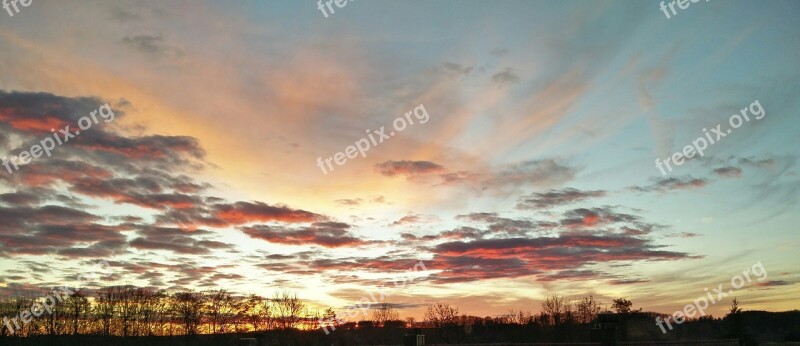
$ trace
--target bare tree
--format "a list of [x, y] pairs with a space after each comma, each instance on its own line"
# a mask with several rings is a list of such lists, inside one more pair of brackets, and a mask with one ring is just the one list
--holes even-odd
[[742, 310], [739, 306], [739, 302], [738, 298], [734, 297], [732, 301], [731, 306], [728, 313], [723, 320], [726, 326], [728, 337], [736, 338], [740, 340], [740, 344], [748, 336], [747, 329], [743, 317]]
[[116, 296], [118, 303], [117, 316], [120, 322], [121, 334], [124, 337], [129, 336], [132, 322], [133, 322], [136, 314], [137, 303], [136, 298], [136, 290], [133, 286], [129, 286], [121, 286], [115, 287]]
[[166, 335], [164, 328], [168, 325], [170, 329], [173, 324], [171, 317], [172, 317], [169, 304], [170, 304], [170, 297], [164, 290], [160, 290], [153, 293], [149, 307], [152, 311], [152, 319], [153, 323], [157, 328], [155, 331], [153, 327], [148, 327], [148, 335]]
[[236, 333], [243, 333], [247, 331], [246, 326], [246, 316], [248, 309], [248, 305], [246, 299], [240, 296], [231, 296], [229, 302], [230, 310], [230, 314], [227, 322], [232, 325], [232, 331]]
[[103, 287], [97, 291], [97, 297], [95, 301], [94, 313], [100, 325], [102, 335], [111, 335], [111, 325], [114, 318], [118, 303], [114, 287]]
[[139, 301], [140, 301], [137, 313], [138, 328], [137, 335], [151, 336], [155, 334], [153, 325], [159, 322], [161, 315], [166, 308], [166, 296], [163, 290], [156, 291], [145, 289], [139, 289], [138, 294], [140, 297]]
[[79, 323], [87, 318], [91, 308], [88, 298], [78, 291], [66, 299], [64, 303], [66, 311], [71, 322], [72, 335], [76, 335], [80, 334]]
[[619, 313], [625, 313], [638, 312], [642, 310], [641, 308], [637, 310], [633, 310], [632, 307], [632, 302], [629, 300], [622, 298], [618, 298], [620, 299], [614, 299], [612, 303], [612, 308], [616, 310], [618, 314]]
[[564, 322], [565, 313], [567, 309], [565, 303], [564, 298], [557, 293], [554, 293], [549, 296], [545, 298], [545, 300], [542, 304], [542, 312], [546, 317], [549, 325], [559, 325]]
[[743, 310], [740, 308], [739, 307], [739, 302], [737, 297], [734, 297], [731, 304], [728, 315], [734, 315], [739, 313]]
[[412, 328], [414, 327], [416, 323], [416, 319], [413, 317], [406, 317], [405, 320], [407, 327]]
[[[57, 298], [53, 297], [50, 292], [42, 291], [39, 296], [45, 296], [50, 298], [40, 298], [36, 300], [43, 305], [56, 301], [48, 311], [50, 311], [37, 320], [31, 322], [38, 325], [41, 327], [35, 327], [34, 333], [40, 333], [50, 335], [62, 335], [67, 333], [68, 325], [68, 309], [63, 303], [59, 303]], [[70, 297], [66, 297], [68, 300]]]
[[193, 335], [198, 334], [198, 330], [202, 320], [203, 315], [204, 297], [201, 293], [191, 292], [183, 292], [174, 294], [173, 309], [183, 325], [185, 335]]
[[507, 320], [507, 323], [512, 324], [518, 324], [522, 325], [526, 324], [531, 323], [534, 319], [532, 315], [529, 310], [527, 313], [520, 310], [516, 312], [512, 309], [511, 309], [508, 314], [503, 316], [503, 319]]
[[324, 328], [330, 327], [333, 331], [334, 330], [341, 325], [342, 320], [339, 319], [335, 311], [330, 306], [324, 311], [322, 319], [325, 322], [320, 326]]
[[590, 296], [583, 297], [577, 304], [576, 311], [577, 317], [577, 322], [582, 323], [591, 323], [600, 312], [600, 307], [591, 294]]
[[455, 325], [458, 315], [458, 309], [445, 303], [438, 303], [428, 306], [424, 316], [426, 321], [430, 323], [437, 328], [450, 325]]
[[[269, 300], [259, 296], [250, 294], [242, 303], [243, 317], [250, 326], [250, 329], [254, 331], [266, 331], [269, 327], [268, 322], [271, 318], [271, 308], [269, 304]], [[267, 311], [262, 311], [263, 309]]]
[[304, 309], [305, 305], [301, 300], [297, 298], [296, 294], [291, 294], [286, 291], [276, 293], [272, 300], [275, 310], [278, 323], [280, 328], [286, 330], [296, 328], [301, 318], [300, 314]]
[[206, 299], [203, 311], [205, 316], [207, 316], [211, 324], [211, 330], [212, 334], [225, 333], [225, 326], [229, 323], [236, 312], [236, 308], [233, 297], [225, 290], [221, 289], [219, 290], [206, 292]]
[[379, 326], [383, 326], [388, 321], [393, 321], [399, 319], [399, 312], [395, 309], [393, 305], [386, 302], [384, 302], [377, 305], [372, 312], [372, 320]]

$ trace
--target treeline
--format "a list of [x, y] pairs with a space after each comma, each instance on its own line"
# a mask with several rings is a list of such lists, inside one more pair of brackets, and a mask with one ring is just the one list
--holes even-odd
[[113, 286], [102, 288], [90, 294], [79, 290], [51, 308], [51, 312], [39, 310], [37, 316], [30, 316], [26, 324], [23, 319], [11, 320], [27, 311], [37, 312], [35, 307], [44, 304], [44, 298], [24, 297], [11, 297], [0, 301], [0, 314], [4, 319], [0, 336], [67, 335], [156, 336], [238, 333], [283, 329], [316, 328], [320, 316], [295, 295], [288, 292], [280, 292], [269, 298], [255, 295], [237, 296], [225, 290], [218, 290], [199, 292], [179, 292], [170, 294], [165, 291], [131, 286]]
[[[533, 315], [530, 311], [512, 310], [503, 315], [490, 317], [467, 316], [459, 314], [458, 308], [445, 303], [436, 303], [427, 307], [425, 314], [424, 326], [436, 328], [452, 325], [501, 324], [515, 324], [524, 325], [533, 323], [544, 326], [556, 326], [568, 324], [587, 324], [595, 320], [604, 307], [591, 295], [572, 300], [568, 300], [559, 294], [552, 294], [547, 296], [541, 306], [541, 312]], [[633, 313], [631, 301], [620, 298], [613, 301], [610, 307], [618, 313]]]
[[[4, 318], [0, 336], [73, 335], [136, 336], [167, 336], [259, 332], [275, 330], [312, 330], [324, 327], [343, 330], [374, 327], [405, 328], [437, 328], [492, 324], [515, 324], [524, 325], [534, 323], [541, 325], [586, 324], [593, 320], [602, 309], [591, 295], [574, 302], [568, 302], [560, 295], [550, 295], [542, 304], [542, 312], [536, 315], [520, 311], [492, 317], [482, 317], [460, 314], [457, 308], [445, 303], [434, 303], [427, 308], [424, 321], [417, 321], [413, 318], [400, 319], [400, 313], [391, 303], [383, 302], [363, 309], [355, 316], [338, 317], [332, 308], [322, 311], [312, 309], [295, 294], [280, 291], [271, 297], [235, 295], [223, 289], [199, 292], [192, 291], [171, 293], [161, 290], [126, 285], [105, 287], [90, 293], [78, 290], [45, 311], [41, 308], [45, 303], [45, 295], [0, 299], [0, 315]], [[622, 299], [614, 305], [618, 311], [628, 311], [631, 303]], [[24, 316], [25, 311], [34, 312]]]
[[[605, 307], [592, 296], [571, 299], [555, 294], [547, 295], [537, 314], [521, 310], [513, 310], [501, 315], [480, 317], [461, 313], [458, 307], [441, 302], [428, 305], [421, 321], [409, 317], [401, 320], [400, 313], [392, 303], [384, 302], [365, 307], [355, 316], [339, 317], [332, 307], [322, 311], [311, 308], [295, 294], [284, 291], [270, 297], [237, 295], [224, 290], [176, 292], [130, 286], [112, 286], [89, 292], [79, 290], [52, 307], [51, 312], [42, 312], [23, 323], [19, 316], [44, 302], [44, 298], [28, 297], [15, 297], [0, 299], [0, 318], [4, 318], [0, 330], [0, 338], [11, 336], [22, 337], [69, 336], [66, 340], [78, 340], [82, 337], [142, 337], [252, 335], [262, 337], [277, 335], [288, 340], [304, 337], [302, 344], [327, 344], [333, 341], [342, 345], [396, 343], [406, 328], [421, 328], [431, 342], [586, 342], [601, 311], [613, 309], [619, 322], [620, 341], [669, 340], [736, 338], [743, 340], [800, 341], [800, 312], [773, 313], [759, 312], [742, 312], [735, 300], [730, 313], [723, 318], [704, 317], [690, 320], [665, 334], [655, 325], [655, 317], [667, 315], [634, 309], [631, 301], [620, 298]], [[322, 326], [331, 329], [331, 335], [320, 332]]]

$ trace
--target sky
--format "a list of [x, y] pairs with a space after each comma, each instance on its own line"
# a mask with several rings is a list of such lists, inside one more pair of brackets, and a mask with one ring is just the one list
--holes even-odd
[[[401, 315], [420, 318], [427, 304], [444, 301], [471, 315], [495, 316], [511, 309], [538, 312], [544, 297], [555, 292], [574, 300], [590, 294], [608, 306], [613, 298], [625, 298], [647, 311], [672, 312], [750, 269], [760, 264], [765, 271], [707, 310], [722, 316], [736, 295], [743, 309], [781, 311], [800, 308], [798, 136], [800, 132], [800, 30], [798, 1], [700, 1], [673, 13], [659, 8], [659, 1], [354, 1], [322, 11], [314, 1], [81, 1], [34, 0], [29, 6], [0, 13], [0, 157], [16, 157], [47, 138], [67, 140], [44, 155], [0, 168], [0, 291], [9, 294], [37, 288], [77, 284], [77, 275], [99, 260], [109, 260], [115, 275], [89, 286], [126, 284], [176, 290], [226, 289], [269, 296], [280, 290], [293, 290], [313, 307], [341, 309], [400, 278], [414, 278], [404, 287], [393, 288], [387, 301], [401, 308]], [[76, 136], [80, 119], [95, 112], [96, 121]], [[732, 129], [731, 116], [744, 122]], [[58, 132], [69, 124], [71, 137]]]

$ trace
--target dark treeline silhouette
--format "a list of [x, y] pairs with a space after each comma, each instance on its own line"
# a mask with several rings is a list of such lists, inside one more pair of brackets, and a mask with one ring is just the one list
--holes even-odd
[[51, 312], [30, 308], [37, 303], [42, 304], [48, 291], [39, 298], [30, 297], [13, 297], [0, 301], [0, 315], [10, 320], [26, 311], [39, 310], [40, 316], [31, 318], [27, 324], [20, 319], [4, 323], [0, 336], [68, 335], [96, 335], [130, 337], [135, 336], [164, 336], [237, 333], [282, 329], [315, 328], [319, 315], [309, 310], [304, 302], [294, 295], [284, 291], [268, 298], [255, 295], [237, 296], [225, 290], [198, 292], [189, 291], [169, 294], [165, 291], [131, 286], [113, 286], [101, 288], [90, 295], [78, 291], [52, 307]]
[[[480, 317], [460, 313], [459, 308], [439, 301], [428, 306], [421, 321], [412, 318], [400, 319], [400, 314], [393, 304], [385, 302], [372, 306], [369, 320], [347, 321], [336, 318], [336, 312], [331, 308], [321, 312], [312, 309], [294, 294], [279, 292], [270, 297], [236, 295], [224, 290], [197, 292], [190, 291], [171, 293], [162, 290], [124, 286], [104, 287], [90, 294], [79, 291], [54, 306], [51, 313], [45, 312], [11, 332], [4, 324], [0, 333], [0, 345], [229, 345], [235, 345], [239, 337], [251, 337], [259, 340], [259, 345], [342, 345], [399, 344], [407, 330], [420, 329], [430, 344], [533, 342], [588, 342], [604, 307], [592, 296], [568, 300], [557, 294], [546, 296], [537, 314], [520, 310], [497, 316]], [[800, 311], [778, 313], [741, 310], [736, 299], [730, 311], [723, 319], [707, 316], [687, 321], [664, 334], [655, 323], [655, 318], [668, 315], [634, 309], [631, 301], [621, 298], [610, 303], [618, 322], [617, 333], [619, 341], [658, 341], [681, 340], [738, 339], [745, 344], [755, 344], [759, 341], [800, 341]], [[16, 317], [44, 298], [12, 297], [0, 301], [0, 316], [8, 318]], [[322, 332], [323, 325], [332, 330], [329, 335]]]

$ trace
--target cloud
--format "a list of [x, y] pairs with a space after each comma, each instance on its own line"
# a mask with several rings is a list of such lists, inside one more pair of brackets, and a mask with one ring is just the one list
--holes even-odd
[[647, 240], [621, 235], [563, 234], [557, 237], [486, 239], [467, 242], [461, 241], [442, 243], [433, 248], [435, 255], [432, 261], [441, 272], [432, 277], [434, 283], [468, 282], [486, 279], [536, 276], [544, 280], [601, 278], [608, 275], [599, 271], [587, 271], [580, 268], [598, 263], [608, 263], [622, 261], [665, 261], [694, 258], [686, 253], [659, 250]]
[[729, 166], [728, 167], [724, 167], [716, 168], [713, 172], [721, 177], [737, 178], [741, 176], [742, 172], [741, 168]]
[[359, 198], [355, 198], [357, 199], [339, 199], [335, 201], [338, 204], [344, 206], [357, 206], [361, 204], [363, 200]]
[[[346, 273], [371, 272], [378, 273], [391, 274], [387, 278], [397, 279], [397, 275], [391, 275], [398, 273], [405, 273], [409, 274], [415, 271], [414, 268], [421, 261], [429, 271], [434, 269], [430, 267], [433, 263], [429, 260], [423, 260], [409, 256], [382, 255], [384, 256], [369, 258], [364, 257], [342, 258], [334, 258], [318, 259], [308, 262], [308, 268], [315, 271], [320, 271], [335, 270], [339, 272]], [[421, 266], [416, 268], [421, 271]], [[419, 275], [424, 275], [420, 272]]]
[[761, 168], [774, 168], [776, 159], [772, 158], [763, 159], [759, 160], [752, 157], [747, 157], [743, 158], [739, 158], [739, 164], [744, 165]]
[[678, 234], [675, 236], [682, 238], [692, 238], [700, 236], [699, 234], [691, 232], [682, 232]]
[[607, 208], [580, 208], [565, 212], [565, 218], [560, 221], [561, 225], [571, 229], [582, 228], [594, 228], [616, 223], [636, 223], [640, 221], [639, 216], [621, 213], [617, 213]]
[[159, 227], [148, 227], [137, 232], [139, 236], [130, 242], [130, 246], [142, 250], [165, 250], [180, 254], [190, 254], [197, 255], [210, 253], [212, 249], [227, 249], [232, 248], [232, 245], [220, 242], [202, 239], [198, 239], [199, 237], [212, 235], [213, 233], [203, 230], [194, 230], [190, 232], [179, 228]]
[[449, 62], [442, 63], [442, 67], [445, 72], [459, 75], [463, 75], [465, 76], [470, 74], [473, 70], [475, 66], [464, 66], [460, 64]]
[[782, 280], [771, 280], [763, 282], [757, 283], [756, 282], [755, 286], [760, 287], [768, 287], [785, 286], [794, 285], [795, 283], [790, 282]]
[[15, 233], [27, 225], [46, 224], [54, 224], [59, 225], [63, 224], [86, 223], [100, 220], [100, 217], [87, 212], [66, 207], [53, 205], [47, 205], [39, 207], [0, 207], [0, 233]]
[[185, 136], [172, 136], [154, 135], [138, 137], [126, 137], [105, 133], [100, 133], [93, 136], [81, 137], [81, 142], [75, 146], [103, 155], [108, 155], [108, 159], [120, 158], [125, 159], [145, 159], [172, 164], [186, 162], [190, 160], [202, 160], [206, 153], [200, 146], [196, 138]]
[[310, 223], [328, 220], [327, 216], [300, 209], [296, 209], [283, 205], [271, 205], [260, 201], [246, 202], [242, 201], [230, 203], [214, 198], [207, 198], [205, 202], [191, 207], [170, 209], [155, 217], [160, 224], [177, 225], [189, 229], [199, 227], [207, 227], [218, 228], [248, 224], [268, 222], [285, 223]]
[[229, 224], [242, 224], [256, 222], [268, 222], [272, 221], [276, 222], [299, 223], [320, 221], [326, 219], [322, 215], [298, 209], [294, 209], [281, 205], [274, 206], [261, 202], [237, 202], [232, 204], [218, 204], [213, 207], [215, 217]]
[[[155, 135], [132, 137], [124, 136], [115, 132], [114, 124], [98, 119], [98, 123], [78, 136], [56, 147], [53, 151], [53, 157], [41, 158], [28, 165], [21, 166], [16, 175], [24, 175], [35, 166], [41, 171], [47, 171], [52, 164], [63, 165], [70, 164], [74, 166], [89, 161], [99, 167], [111, 166], [127, 171], [136, 170], [137, 166], [129, 166], [132, 159], [139, 163], [138, 167], [146, 166], [150, 169], [172, 171], [178, 166], [197, 164], [204, 159], [205, 151], [201, 148], [197, 139], [185, 136], [173, 136]], [[96, 98], [87, 97], [69, 98], [46, 93], [4, 92], [0, 90], [0, 104], [4, 107], [0, 113], [0, 128], [11, 132], [23, 141], [20, 147], [7, 149], [14, 154], [29, 149], [31, 144], [37, 143], [43, 138], [52, 136], [51, 129], [60, 129], [70, 125], [69, 131], [74, 133], [77, 127], [78, 119], [103, 106], [105, 102]], [[124, 110], [112, 109], [115, 121], [125, 116]], [[37, 182], [34, 171], [34, 177], [27, 179], [32, 182]], [[55, 167], [54, 171], [65, 167]], [[25, 176], [17, 179], [27, 180]]]
[[110, 9], [110, 19], [121, 23], [138, 21], [142, 20], [142, 16], [136, 12], [117, 6], [115, 6]]
[[621, 285], [636, 284], [652, 282], [650, 280], [642, 279], [631, 278], [627, 278], [625, 279], [613, 279], [609, 281], [608, 280], [609, 284], [614, 285]]
[[154, 55], [161, 55], [166, 53], [169, 51], [169, 47], [165, 43], [162, 35], [158, 34], [159, 35], [143, 35], [127, 36], [122, 39], [121, 42], [130, 47], [142, 53]]
[[[68, 258], [101, 257], [127, 253], [128, 249], [168, 251], [188, 255], [208, 255], [216, 251], [235, 250], [231, 245], [214, 239], [213, 234], [200, 227], [219, 228], [256, 223], [300, 224], [312, 222], [314, 229], [322, 231], [327, 216], [281, 204], [271, 204], [259, 201], [229, 201], [205, 194], [212, 186], [189, 177], [206, 167], [205, 152], [196, 138], [185, 136], [148, 135], [144, 136], [127, 136], [120, 133], [113, 123], [101, 123], [57, 148], [53, 157], [45, 157], [23, 166], [13, 174], [0, 176], [0, 183], [18, 191], [0, 194], [0, 241], [3, 245], [0, 255], [55, 255]], [[46, 93], [0, 92], [0, 129], [6, 138], [13, 137], [16, 142], [36, 141], [51, 134], [50, 129], [76, 124], [76, 120], [106, 103], [93, 97], [68, 98]], [[133, 205], [148, 209], [151, 217], [127, 215], [102, 217], [89, 212], [93, 206], [84, 201], [96, 199], [108, 200], [121, 205]], [[126, 115], [123, 111], [114, 109], [117, 119]], [[124, 233], [136, 231], [130, 243]], [[9, 148], [6, 140], [2, 149], [16, 151], [22, 148]], [[105, 225], [104, 221], [122, 223]]]
[[9, 256], [25, 254], [32, 255], [51, 255], [58, 254], [68, 257], [84, 257], [99, 254], [108, 255], [117, 252], [125, 252], [126, 238], [122, 233], [131, 229], [124, 225], [105, 225], [99, 223], [103, 218], [87, 212], [66, 207], [53, 205], [44, 206], [0, 207], [0, 241], [3, 245], [0, 249], [0, 256]]
[[535, 193], [529, 196], [523, 197], [516, 206], [517, 209], [525, 210], [530, 209], [546, 209], [558, 206], [574, 203], [592, 198], [604, 197], [607, 192], [599, 190], [593, 191], [583, 191], [572, 188], [567, 188], [562, 190], [551, 190], [546, 193]]
[[112, 177], [112, 172], [106, 169], [84, 162], [50, 158], [50, 159], [29, 164], [21, 167], [21, 169], [10, 176], [5, 174], [0, 175], [0, 180], [5, 180], [14, 185], [18, 186], [41, 187], [47, 187], [52, 186], [58, 183], [64, 183], [69, 185], [73, 182], [83, 179], [92, 179], [99, 181]]
[[489, 236], [521, 236], [549, 230], [559, 225], [545, 221], [539, 221], [520, 219], [514, 219], [501, 217], [496, 213], [472, 213], [464, 215], [458, 215], [456, 219], [481, 223], [487, 226], [486, 231], [479, 231], [472, 229], [466, 229], [462, 228], [442, 233], [444, 237], [453, 237], [458, 235], [462, 235], [466, 238], [483, 238]]
[[0, 201], [15, 206], [25, 206], [38, 205], [41, 201], [40, 197], [34, 194], [22, 192], [15, 192], [13, 193], [8, 193], [0, 194]]
[[468, 171], [459, 171], [457, 172], [451, 172], [440, 174], [441, 182], [437, 185], [444, 186], [457, 186], [461, 185], [468, 186], [475, 190], [479, 190], [482, 183], [486, 178], [487, 174]]
[[666, 192], [676, 190], [682, 190], [697, 189], [705, 187], [710, 181], [706, 179], [692, 178], [688, 176], [683, 177], [652, 178], [651, 177], [652, 184], [645, 186], [634, 186], [630, 188], [634, 191], [643, 192]]
[[[131, 204], [147, 208], [159, 210], [168, 208], [177, 209], [182, 209], [193, 208], [204, 202], [200, 196], [175, 193], [158, 193], [162, 190], [158, 184], [141, 178], [133, 179], [123, 179], [117, 178], [98, 183], [93, 180], [78, 180], [72, 188], [72, 191], [88, 196], [102, 198], [110, 198], [119, 204]], [[155, 183], [151, 186], [147, 183]]]
[[544, 159], [540, 160], [531, 160], [505, 166], [495, 173], [492, 178], [485, 182], [485, 188], [494, 188], [502, 186], [550, 186], [562, 184], [574, 178], [576, 171], [575, 169], [562, 164], [554, 159]]
[[[165, 251], [187, 256], [210, 255], [216, 252], [235, 249], [231, 244], [215, 239], [216, 233], [203, 228], [222, 228], [234, 226], [249, 237], [280, 245], [315, 246], [332, 249], [407, 242], [413, 251], [396, 250], [376, 258], [328, 258], [326, 254], [288, 255], [269, 258], [273, 263], [253, 262], [260, 269], [295, 275], [311, 275], [323, 270], [363, 270], [383, 273], [409, 270], [403, 263], [413, 261], [418, 250], [431, 257], [440, 272], [432, 278], [439, 283], [535, 275], [543, 280], [580, 279], [594, 277], [610, 278], [608, 274], [587, 267], [596, 263], [620, 261], [661, 260], [689, 258], [687, 254], [659, 250], [650, 240], [638, 238], [654, 228], [634, 216], [604, 208], [576, 209], [566, 212], [560, 222], [503, 217], [496, 213], [476, 213], [460, 215], [455, 219], [471, 223], [435, 234], [415, 235], [405, 232], [397, 242], [369, 241], [353, 234], [351, 225], [334, 221], [322, 214], [281, 204], [256, 201], [229, 201], [205, 194], [211, 186], [191, 179], [190, 175], [205, 166], [205, 152], [197, 139], [191, 137], [154, 135], [133, 137], [122, 136], [111, 126], [97, 128], [72, 146], [64, 146], [61, 157], [38, 161], [2, 181], [15, 186], [67, 189], [74, 195], [148, 208], [153, 214], [154, 223], [143, 222], [146, 218], [118, 218], [121, 224], [103, 225], [103, 218], [78, 209], [56, 206], [38, 206], [58, 194], [52, 190], [37, 200], [23, 194], [11, 193], [0, 195], [0, 201], [8, 205], [0, 207], [0, 240], [4, 245], [4, 254], [54, 254], [70, 258], [90, 256], [101, 257], [134, 249], [141, 251]], [[430, 161], [387, 161], [375, 166], [383, 176], [427, 177], [442, 180], [444, 185], [467, 185], [483, 191], [495, 191], [523, 186], [554, 186], [574, 179], [577, 170], [555, 159], [523, 161], [486, 170], [447, 172], [444, 166]], [[18, 105], [14, 112], [5, 112], [2, 124], [19, 136], [38, 137], [46, 126], [74, 122], [74, 111], [94, 110], [100, 101], [90, 98], [76, 100], [49, 95], [5, 94]], [[219, 279], [237, 279], [239, 274], [219, 272], [215, 269], [194, 270], [189, 266], [166, 267], [181, 276], [170, 280], [150, 273], [154, 266], [138, 273], [151, 282], [177, 285], [209, 285]], [[564, 189], [528, 196], [534, 206], [564, 205], [603, 196], [605, 192]], [[39, 102], [50, 102], [74, 110], [24, 121], [17, 115], [35, 113], [30, 108]], [[436, 219], [427, 215], [411, 214], [395, 221], [393, 225], [423, 224]], [[357, 198], [336, 200], [341, 205], [360, 205], [367, 200]], [[572, 231], [579, 229], [586, 234], [558, 233], [560, 228]], [[594, 228], [622, 226], [619, 230], [598, 230]], [[385, 203], [383, 195], [370, 200]], [[125, 232], [135, 233], [130, 242]], [[11, 232], [24, 229], [23, 235]]]
[[497, 56], [503, 56], [508, 54], [510, 50], [506, 49], [495, 49], [490, 52], [490, 54]]
[[529, 160], [500, 166], [494, 169], [488, 169], [480, 171], [466, 171], [446, 172], [439, 175], [441, 181], [435, 186], [465, 186], [479, 192], [504, 192], [522, 187], [550, 187], [560, 185], [574, 179], [577, 169], [566, 165], [555, 159], [541, 159], [539, 160]]
[[491, 77], [492, 82], [499, 85], [503, 85], [516, 84], [521, 80], [519, 76], [510, 68], [507, 68], [503, 71], [499, 72], [495, 74]]
[[420, 223], [422, 220], [420, 215], [407, 215], [392, 223], [391, 226], [401, 226], [405, 224], [411, 224]]
[[491, 232], [477, 228], [463, 226], [452, 230], [442, 232], [438, 235], [431, 235], [419, 238], [421, 240], [456, 240], [477, 239], [481, 239]]
[[635, 278], [617, 276], [595, 268], [596, 265], [627, 263], [639, 261], [667, 261], [700, 258], [686, 253], [663, 250], [664, 245], [656, 244], [651, 237], [644, 237], [656, 230], [663, 231], [665, 226], [647, 222], [640, 216], [618, 212], [613, 207], [577, 208], [564, 212], [559, 222], [526, 218], [515, 218], [505, 217], [493, 212], [483, 212], [458, 215], [455, 219], [475, 224], [420, 237], [412, 234], [402, 234], [403, 241], [424, 243], [439, 242], [432, 245], [420, 246], [433, 254], [432, 264], [439, 272], [430, 278], [435, 283], [468, 282], [499, 278], [531, 277], [543, 281], [599, 279], [620, 284], [637, 282]]
[[402, 161], [386, 161], [376, 165], [376, 168], [380, 174], [391, 177], [398, 175], [412, 176], [429, 174], [442, 172], [445, 168], [438, 164], [428, 161], [409, 161], [406, 160]]
[[413, 214], [411, 215], [407, 215], [391, 223], [390, 226], [401, 226], [415, 224], [427, 223], [439, 220], [437, 216], [427, 215]]
[[367, 244], [369, 243], [353, 236], [349, 233], [350, 225], [344, 223], [334, 222], [317, 222], [308, 227], [292, 228], [281, 226], [255, 225], [256, 226], [242, 228], [243, 232], [253, 238], [260, 239], [273, 243], [279, 244], [304, 246], [313, 245], [317, 245], [330, 248], [343, 247], [353, 247]]

